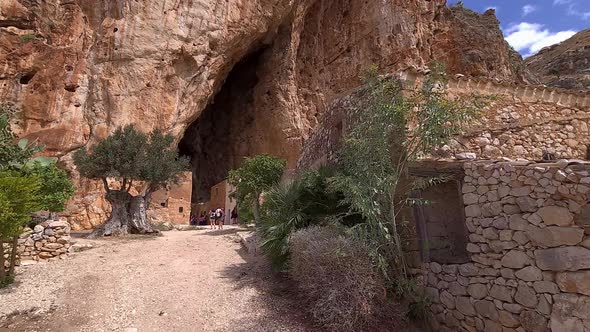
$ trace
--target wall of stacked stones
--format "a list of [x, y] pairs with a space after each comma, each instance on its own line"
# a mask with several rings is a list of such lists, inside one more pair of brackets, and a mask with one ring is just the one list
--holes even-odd
[[57, 259], [66, 255], [70, 247], [70, 236], [71, 226], [64, 220], [58, 221], [46, 221], [37, 225], [32, 229], [28, 229], [19, 237], [18, 244], [18, 252], [21, 262], [26, 261], [53, 260]]
[[590, 204], [590, 165], [569, 165], [564, 161], [553, 164], [533, 164], [500, 162], [496, 163], [479, 161], [464, 164], [465, 175], [462, 188], [469, 242], [466, 248], [470, 255], [470, 262], [463, 264], [424, 263], [426, 291], [432, 302], [430, 309], [435, 330], [446, 331], [590, 331]]
[[586, 159], [587, 148], [590, 143], [589, 127], [590, 113], [587, 109], [572, 108], [550, 103], [527, 103], [500, 95], [499, 100], [492, 101], [477, 120], [470, 123], [465, 135], [459, 137], [441, 151], [448, 156], [452, 156], [462, 152], [475, 152], [480, 158], [523, 158], [533, 160], [541, 160], [545, 152], [551, 154], [557, 159]]

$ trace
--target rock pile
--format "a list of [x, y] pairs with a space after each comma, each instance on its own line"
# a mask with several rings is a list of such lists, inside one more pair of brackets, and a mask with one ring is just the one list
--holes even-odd
[[469, 240], [466, 248], [472, 260], [465, 264], [439, 264], [435, 262], [424, 263], [426, 290], [432, 302], [431, 309], [436, 330], [447, 331], [586, 331], [590, 323], [590, 255], [590, 194], [590, 165], [569, 166], [564, 160], [553, 164], [530, 164], [514, 162], [495, 163], [479, 161], [464, 163], [465, 174], [462, 189]]
[[70, 235], [71, 227], [64, 219], [57, 221], [48, 221], [38, 224], [32, 229], [26, 230], [18, 239], [18, 252], [21, 262], [26, 261], [54, 260], [64, 256], [68, 251], [70, 247]]

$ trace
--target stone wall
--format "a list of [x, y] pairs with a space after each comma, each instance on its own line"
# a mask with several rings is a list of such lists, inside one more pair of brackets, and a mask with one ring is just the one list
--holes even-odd
[[[447, 81], [446, 90], [450, 98], [475, 94], [493, 97], [488, 106], [473, 120], [465, 127], [462, 135], [458, 136], [447, 145], [436, 151], [434, 157], [448, 158], [466, 152], [475, 153], [478, 158], [486, 158], [497, 159], [502, 158], [540, 160], [547, 154], [559, 159], [586, 159], [590, 142], [590, 96], [586, 93], [580, 93], [561, 89], [530, 85], [504, 84], [496, 81], [463, 77], [459, 75]], [[338, 126], [343, 124], [346, 132], [346, 124], [350, 125], [348, 115], [352, 110], [366, 107], [366, 90], [359, 88], [343, 94], [331, 104], [323, 115], [317, 128], [305, 144], [297, 166], [301, 170], [333, 160], [343, 132]], [[424, 79], [424, 75], [413, 70], [406, 70], [393, 75], [392, 78], [399, 79], [405, 91], [412, 91], [420, 86]]]
[[588, 331], [590, 327], [590, 209], [590, 164], [568, 164], [567, 160], [555, 163], [499, 162], [477, 161], [463, 164], [465, 174], [462, 182], [462, 195], [469, 238], [466, 248], [470, 256], [470, 262], [463, 264], [440, 264], [436, 262], [424, 263], [426, 291], [431, 300], [432, 322], [436, 331]]
[[43, 222], [35, 226], [34, 229], [25, 231], [20, 237], [18, 241], [18, 252], [21, 262], [27, 261], [54, 260], [64, 256], [68, 251], [70, 247], [70, 234], [71, 226], [65, 221], [59, 221], [49, 221]]

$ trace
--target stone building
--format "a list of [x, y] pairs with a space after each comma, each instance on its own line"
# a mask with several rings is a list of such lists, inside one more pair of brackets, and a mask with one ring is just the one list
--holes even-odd
[[[440, 331], [590, 331], [590, 164], [584, 160], [588, 158], [590, 107], [590, 95], [540, 86], [505, 85], [492, 81], [457, 78], [448, 81], [446, 92], [452, 96], [475, 93], [496, 96], [478, 120], [470, 124], [463, 134], [428, 158], [410, 167], [411, 176], [426, 177], [445, 175], [448, 181], [415, 194], [433, 203], [413, 209], [415, 241], [411, 241], [408, 250], [431, 301], [430, 312], [434, 329]], [[364, 90], [358, 89], [334, 102], [324, 117], [315, 133], [307, 142], [298, 164], [299, 169], [315, 168], [335, 160], [335, 153], [350, 122], [348, 110], [363, 106]], [[413, 72], [403, 72], [397, 75], [406, 90], [414, 89], [423, 79], [421, 75]]]
[[152, 194], [151, 204], [149, 214], [152, 220], [166, 222], [179, 225], [182, 224], [188, 224], [190, 219], [190, 213], [192, 209], [191, 203], [192, 187], [192, 172], [184, 172], [181, 182], [177, 185], [172, 185], [166, 188], [160, 190]]
[[209, 206], [213, 209], [220, 208], [224, 211], [225, 215], [225, 223], [228, 224], [231, 222], [231, 212], [236, 206], [236, 200], [230, 198], [230, 195], [233, 191], [233, 187], [225, 180], [211, 187], [211, 198], [209, 202]]

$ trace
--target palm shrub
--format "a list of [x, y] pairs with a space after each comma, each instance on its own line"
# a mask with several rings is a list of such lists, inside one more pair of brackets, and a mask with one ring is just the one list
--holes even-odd
[[[333, 168], [324, 167], [319, 170], [306, 172], [289, 182], [275, 186], [265, 194], [261, 220], [257, 225], [258, 234], [261, 240], [261, 248], [270, 258], [275, 268], [282, 270], [286, 268], [289, 255], [289, 238], [294, 231], [311, 225], [328, 224], [347, 213], [348, 208], [339, 204], [343, 196], [340, 193], [328, 190], [327, 180], [334, 172]], [[347, 220], [345, 217], [340, 219]]]

